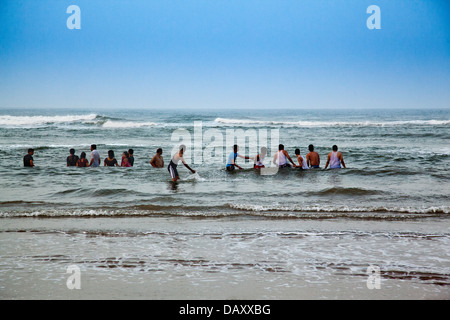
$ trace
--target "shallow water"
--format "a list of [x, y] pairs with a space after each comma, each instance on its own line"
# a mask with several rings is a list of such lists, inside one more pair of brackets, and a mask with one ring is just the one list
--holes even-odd
[[[76, 113], [65, 110], [0, 110], [0, 242], [0, 297], [5, 298], [55, 298], [64, 297], [93, 298], [239, 298], [254, 299], [341, 298], [449, 298], [450, 271], [449, 246], [449, 165], [450, 111], [393, 110], [299, 111], [281, 110], [258, 112], [166, 111], [92, 112], [88, 110]], [[253, 156], [263, 144], [269, 147], [268, 166], [275, 147], [282, 142], [292, 158], [297, 147], [304, 157], [309, 143], [314, 144], [321, 157], [322, 169], [332, 145], [337, 143], [347, 165], [347, 170], [313, 170], [283, 169], [272, 175], [261, 175], [252, 169], [252, 163], [238, 160], [246, 170], [230, 173], [223, 169], [232, 144], [227, 138], [228, 130], [240, 130], [247, 134], [246, 140], [239, 140], [241, 153]], [[89, 153], [89, 145], [95, 142], [103, 160], [111, 148], [119, 159], [123, 151], [134, 148], [135, 167], [67, 168], [64, 163], [70, 148]], [[166, 168], [154, 169], [148, 163], [158, 147], [162, 147], [166, 166], [175, 147], [179, 145], [179, 128], [185, 128], [193, 143], [186, 157], [197, 172], [194, 176], [180, 164], [181, 181], [174, 185]], [[68, 265], [77, 265], [81, 269], [83, 289], [76, 293], [66, 287]], [[382, 289], [372, 291], [366, 286], [369, 266], [378, 266]], [[30, 146], [35, 149], [35, 168], [22, 168], [22, 158]], [[212, 133], [223, 143], [213, 150]], [[210, 290], [213, 296], [205, 295], [201, 290]]]

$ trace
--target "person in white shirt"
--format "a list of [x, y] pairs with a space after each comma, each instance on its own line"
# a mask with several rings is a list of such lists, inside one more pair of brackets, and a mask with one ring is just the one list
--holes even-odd
[[300, 149], [296, 148], [298, 149], [295, 149], [295, 153], [297, 157], [297, 159], [299, 163], [298, 167], [305, 170], [310, 169], [307, 164], [307, 163], [306, 159], [301, 156], [300, 153]]
[[171, 176], [173, 182], [175, 182], [180, 179], [177, 169], [177, 168], [179, 161], [181, 161], [185, 167], [189, 169], [192, 173], [195, 173], [196, 171], [190, 168], [185, 162], [183, 155], [186, 148], [186, 146], [182, 145], [181, 145], [178, 152], [173, 156], [168, 166], [168, 170]]
[[96, 150], [97, 146], [94, 144], [92, 145], [91, 146], [91, 158], [89, 166], [94, 167], [99, 167], [100, 165], [100, 156], [98, 151]]
[[264, 161], [265, 157], [267, 154], [267, 148], [265, 147], [261, 147], [261, 151], [254, 157], [254, 168], [257, 169], [265, 168]]
[[284, 150], [284, 146], [285, 145], [281, 144], [279, 146], [279, 151], [274, 155], [273, 162], [276, 166], [277, 164], [279, 168], [290, 167], [291, 167], [287, 160], [292, 163], [293, 167], [297, 167], [291, 158], [286, 150]]
[[337, 151], [338, 149], [337, 145], [333, 145], [332, 149], [333, 151], [328, 154], [327, 162], [325, 166], [325, 169], [327, 169], [328, 165], [330, 165], [330, 169], [341, 169], [341, 163], [343, 167], [346, 168], [346, 166], [343, 159], [342, 153]]

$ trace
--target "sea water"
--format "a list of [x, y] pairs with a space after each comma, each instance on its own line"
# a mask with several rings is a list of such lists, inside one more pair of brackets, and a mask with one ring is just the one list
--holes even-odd
[[[0, 298], [92, 298], [211, 299], [394, 298], [449, 298], [450, 272], [449, 194], [450, 110], [207, 110], [70, 110], [2, 109], [0, 115]], [[225, 171], [225, 164], [234, 142], [227, 136], [230, 132], [246, 134], [238, 141], [241, 155], [255, 157], [262, 145], [269, 148], [264, 164], [271, 166], [278, 144], [282, 144], [297, 165], [294, 149], [299, 148], [302, 157], [307, 156], [309, 144], [313, 144], [321, 159], [321, 169], [302, 170], [286, 167], [265, 176], [253, 169], [253, 161], [237, 158], [237, 163], [245, 170]], [[74, 148], [78, 156], [83, 150], [90, 159], [90, 144], [96, 144], [102, 161], [112, 149], [119, 163], [123, 152], [133, 148], [135, 161], [133, 167], [76, 168], [65, 166], [69, 149]], [[195, 170], [195, 175], [179, 164], [180, 181], [174, 184], [166, 167], [180, 144], [188, 145], [185, 161]], [[337, 145], [344, 159], [347, 169], [323, 170], [332, 145]], [[81, 289], [68, 288], [69, 266], [76, 266], [80, 272]], [[153, 168], [149, 163], [158, 148], [163, 148], [164, 168]], [[28, 148], [34, 148], [34, 168], [23, 168], [23, 160]], [[370, 282], [376, 277], [376, 288]]]

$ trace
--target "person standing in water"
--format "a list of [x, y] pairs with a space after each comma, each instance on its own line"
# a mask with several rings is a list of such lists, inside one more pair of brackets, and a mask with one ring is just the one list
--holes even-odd
[[129, 158], [128, 156], [128, 158], [130, 166], [133, 166], [134, 164], [134, 150], [130, 148], [128, 151]]
[[67, 162], [67, 166], [76, 166], [77, 163], [79, 159], [79, 157], [75, 155], [75, 151], [73, 148], [69, 150], [70, 155], [67, 157], [66, 162]]
[[340, 152], [338, 152], [338, 148], [337, 145], [333, 145], [332, 149], [333, 151], [328, 154], [327, 162], [325, 166], [325, 169], [327, 169], [328, 165], [330, 165], [330, 169], [341, 169], [341, 163], [343, 167], [346, 168], [343, 158], [342, 153]]
[[181, 161], [185, 167], [191, 171], [193, 173], [197, 172], [196, 171], [190, 168], [185, 162], [183, 155], [186, 148], [186, 146], [185, 145], [181, 145], [178, 152], [173, 156], [168, 166], [168, 170], [171, 176], [173, 182], [175, 182], [180, 179], [177, 169], [177, 168], [179, 161]]
[[131, 167], [131, 165], [129, 161], [129, 155], [127, 151], [124, 151], [122, 157], [121, 163], [121, 167]]
[[247, 156], [243, 156], [238, 153], [239, 148], [238, 145], [234, 145], [233, 148], [233, 152], [230, 153], [226, 166], [226, 170], [229, 171], [234, 171], [236, 166], [237, 167], [241, 170], [244, 169], [238, 165], [237, 165], [236, 161], [237, 157], [240, 157], [244, 159], [254, 159]]
[[24, 165], [24, 167], [34, 167], [33, 158], [32, 156], [34, 155], [34, 149], [30, 148], [28, 151], [27, 155], [25, 155], [23, 159]]
[[313, 168], [320, 168], [320, 157], [318, 153], [314, 151], [314, 147], [311, 143], [308, 148], [310, 152], [306, 155], [306, 159], [308, 167]]
[[291, 158], [286, 150], [284, 150], [284, 146], [285, 145], [281, 144], [279, 146], [279, 151], [274, 155], [273, 162], [276, 166], [277, 164], [279, 168], [291, 167], [287, 160], [289, 160], [289, 162], [291, 162], [294, 167], [297, 167]]
[[153, 157], [150, 161], [151, 166], [155, 168], [163, 168], [164, 166], [164, 161], [162, 155], [163, 151], [162, 148], [158, 148], [155, 155]]
[[85, 152], [81, 152], [79, 160], [77, 162], [76, 166], [79, 167], [89, 167], [89, 164], [86, 158], [86, 154]]
[[100, 156], [98, 150], [97, 152], [97, 147], [94, 143], [92, 146], [91, 144], [91, 159], [89, 165], [89, 166], [94, 167], [99, 167], [100, 165]]
[[300, 149], [296, 148], [298, 149], [295, 149], [295, 153], [297, 157], [297, 159], [299, 163], [298, 167], [302, 169], [310, 169], [307, 164], [307, 163], [306, 159], [301, 156], [300, 153]]
[[267, 154], [267, 148], [265, 147], [261, 147], [261, 149], [260, 153], [257, 154], [255, 158], [254, 156], [254, 168], [257, 169], [265, 168], [264, 161], [265, 157]]
[[113, 150], [109, 150], [108, 153], [108, 157], [104, 159], [104, 166], [119, 166], [118, 163], [118, 162], [115, 158], [114, 152]]

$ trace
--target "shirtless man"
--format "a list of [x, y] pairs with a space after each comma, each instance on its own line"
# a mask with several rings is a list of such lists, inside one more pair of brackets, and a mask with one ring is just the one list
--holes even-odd
[[163, 168], [164, 166], [164, 161], [162, 156], [163, 150], [162, 152], [162, 148], [158, 148], [155, 155], [153, 157], [150, 162], [151, 166], [155, 168]]
[[276, 166], [277, 164], [279, 168], [290, 167], [292, 166], [286, 161], [288, 160], [292, 163], [293, 167], [297, 167], [297, 166], [293, 161], [286, 150], [284, 150], [284, 146], [285, 145], [281, 144], [279, 146], [279, 151], [274, 155], [273, 162]]
[[177, 166], [180, 160], [182, 161], [183, 165], [187, 168], [193, 173], [197, 172], [196, 171], [190, 168], [185, 162], [183, 156], [186, 146], [182, 145], [181, 145], [179, 149], [179, 152], [174, 155], [171, 160], [169, 165], [168, 166], [168, 171], [170, 172], [172, 179], [173, 182], [175, 182], [180, 179], [180, 178], [177, 171]]
[[318, 153], [314, 151], [314, 147], [311, 143], [308, 148], [310, 152], [306, 155], [306, 158], [308, 167], [313, 168], [319, 168], [320, 164], [320, 157]]
[[328, 154], [327, 162], [325, 168], [326, 170], [329, 164], [330, 165], [330, 169], [336, 169], [341, 168], [341, 163], [343, 167], [346, 168], [341, 152], [337, 152], [338, 148], [336, 145], [333, 145], [332, 149], [333, 151]]

